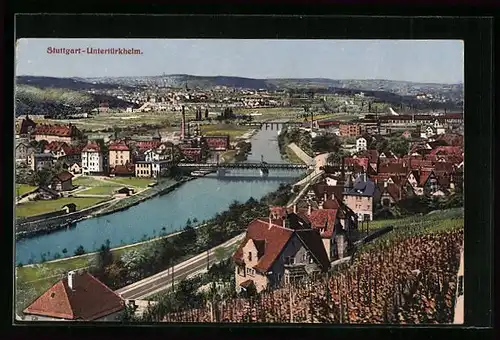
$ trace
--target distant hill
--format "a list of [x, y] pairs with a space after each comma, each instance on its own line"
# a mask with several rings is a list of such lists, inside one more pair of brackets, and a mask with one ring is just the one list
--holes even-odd
[[85, 79], [89, 82], [111, 84], [115, 84], [125, 86], [135, 86], [152, 85], [183, 88], [183, 87], [207, 89], [216, 86], [223, 86], [256, 90], [261, 89], [272, 90], [287, 89], [291, 88], [298, 89], [318, 88], [327, 89], [353, 89], [359, 91], [382, 91], [389, 92], [401, 95], [414, 95], [420, 92], [432, 92], [439, 91], [441, 92], [463, 94], [463, 84], [447, 84], [419, 83], [404, 81], [398, 81], [379, 79], [357, 80], [347, 79], [339, 80], [324, 78], [300, 78], [278, 79], [257, 79], [240, 77], [224, 76], [198, 76], [183, 74], [172, 74], [174, 75], [150, 76], [143, 77], [91, 78]]
[[132, 104], [108, 95], [99, 95], [78, 91], [70, 90], [62, 88], [55, 88], [49, 87], [41, 88], [33, 86], [21, 85], [16, 85], [16, 105], [15, 112], [16, 116], [28, 114], [33, 115], [49, 115], [53, 117], [63, 117], [66, 115], [83, 112], [89, 112], [104, 102], [108, 103], [110, 107], [124, 107], [133, 106]]
[[16, 76], [16, 85], [24, 85], [35, 86], [43, 89], [46, 88], [55, 88], [75, 90], [109, 89], [116, 89], [120, 87], [122, 88], [124, 87], [116, 84], [96, 83], [94, 84], [82, 78], [63, 78], [35, 76]]

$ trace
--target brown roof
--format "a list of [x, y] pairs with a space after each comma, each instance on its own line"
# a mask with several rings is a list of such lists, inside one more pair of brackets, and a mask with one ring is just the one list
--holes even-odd
[[245, 281], [241, 283], [240, 282], [240, 286], [244, 288], [248, 288], [253, 284], [254, 284], [253, 280], [249, 279]]
[[331, 199], [327, 199], [323, 204], [323, 209], [338, 209], [340, 208], [340, 204], [339, 203], [336, 199], [332, 200]]
[[26, 314], [30, 314], [63, 319], [92, 321], [124, 309], [125, 305], [123, 300], [119, 296], [89, 273], [75, 274], [73, 291], [69, 288], [67, 277], [57, 282], [23, 311]]
[[238, 263], [243, 263], [243, 248], [250, 239], [255, 241], [261, 240], [265, 241], [265, 252], [258, 262], [254, 269], [262, 273], [264, 273], [268, 271], [292, 236], [293, 234], [293, 230], [285, 228], [279, 225], [272, 224], [269, 228], [269, 222], [259, 219], [255, 219], [248, 226], [245, 238], [238, 248], [233, 256], [234, 261]]
[[323, 199], [325, 192], [330, 199], [332, 194], [334, 197], [340, 200], [342, 200], [344, 187], [339, 185], [335, 186], [330, 186], [325, 183], [317, 183], [312, 186], [312, 189], [318, 199]]
[[67, 171], [63, 171], [54, 177], [58, 178], [61, 182], [63, 182], [67, 181], [75, 177], [72, 174]]

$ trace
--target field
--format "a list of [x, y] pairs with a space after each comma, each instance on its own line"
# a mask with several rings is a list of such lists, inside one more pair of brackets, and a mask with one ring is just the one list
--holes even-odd
[[214, 124], [212, 125], [206, 125], [200, 126], [203, 135], [212, 136], [229, 135], [231, 141], [232, 141], [250, 131], [254, 128], [251, 127], [241, 126], [233, 124]]
[[111, 195], [113, 194], [115, 190], [119, 189], [121, 187], [118, 185], [110, 185], [108, 186], [98, 186], [79, 192], [79, 194], [86, 195]]
[[115, 177], [113, 178], [107, 179], [107, 181], [116, 183], [118, 185], [130, 186], [138, 188], [147, 188], [149, 183], [150, 184], [154, 182], [154, 180], [146, 178], [140, 178], [130, 177], [132, 178], [124, 177]]
[[60, 210], [63, 206], [67, 204], [72, 203], [76, 204], [77, 210], [81, 210], [88, 207], [93, 206], [105, 200], [102, 198], [81, 198], [70, 197], [66, 198], [61, 198], [54, 200], [47, 200], [31, 201], [23, 203], [16, 205], [15, 213], [16, 217], [27, 217]]
[[91, 177], [84, 176], [80, 176], [72, 181], [74, 185], [86, 187], [93, 187], [106, 186], [110, 184], [104, 181]]
[[24, 194], [32, 191], [37, 188], [36, 186], [32, 186], [24, 184], [16, 184], [16, 195], [18, 195], [20, 196]]

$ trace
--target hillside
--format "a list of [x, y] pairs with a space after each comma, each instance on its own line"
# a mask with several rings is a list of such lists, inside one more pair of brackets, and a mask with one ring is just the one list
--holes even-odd
[[89, 112], [103, 102], [107, 102], [112, 107], [124, 107], [131, 106], [131, 104], [111, 96], [105, 95], [98, 95], [62, 88], [50, 88], [52, 87], [41, 88], [33, 86], [21, 85], [16, 85], [16, 105], [15, 112], [16, 116], [28, 114], [35, 115], [50, 115], [54, 117], [58, 117], [81, 112]]
[[275, 89], [296, 88], [308, 88], [312, 87], [349, 89], [349, 88], [366, 91], [388, 91], [404, 95], [414, 91], [418, 92], [420, 91], [425, 92], [429, 90], [438, 90], [448, 92], [459, 92], [463, 90], [463, 84], [445, 84], [417, 83], [404, 81], [382, 80], [377, 79], [359, 80], [337, 80], [325, 78], [309, 78], [269, 79], [259, 79], [228, 76], [198, 76], [183, 74], [177, 74], [173, 75], [169, 75], [142, 77], [92, 78], [85, 79], [90, 82], [125, 85], [133, 84], [140, 85], [162, 85], [172, 87], [182, 87], [187, 84], [190, 87], [198, 87], [203, 88], [217, 86], [222, 86], [253, 89], [266, 89], [271, 90]]
[[116, 84], [109, 84], [100, 82], [94, 84], [82, 78], [62, 78], [52, 77], [30, 76], [17, 76], [16, 81], [17, 85], [26, 85], [33, 86], [44, 89], [47, 88], [54, 88], [74, 90], [113, 89], [123, 88], [126, 89], [126, 87], [120, 86]]

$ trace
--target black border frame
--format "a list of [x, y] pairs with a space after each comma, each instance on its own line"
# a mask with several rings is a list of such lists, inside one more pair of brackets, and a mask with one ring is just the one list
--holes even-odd
[[[492, 167], [493, 145], [492, 133], [493, 111], [493, 19], [489, 17], [387, 17], [347, 16], [271, 15], [169, 15], [167, 21], [164, 16], [88, 15], [23, 15], [7, 18], [7, 24], [15, 28], [16, 38], [30, 37], [103, 38], [247, 38], [365, 39], [464, 39], [465, 65], [465, 121], [466, 159], [465, 166], [466, 178], [465, 218], [467, 226], [465, 233], [465, 290], [469, 298], [465, 298], [465, 327], [455, 326], [393, 327], [373, 325], [363, 326], [335, 326], [335, 336], [343, 334], [398, 335], [407, 334], [407, 329], [419, 329], [416, 333], [425, 334], [429, 329], [436, 335], [450, 332], [455, 335], [462, 334], [464, 328], [475, 329], [492, 326], [493, 228], [493, 171]], [[199, 326], [188, 324], [189, 328], [176, 325], [165, 327], [171, 335], [177, 331], [194, 330], [194, 334], [201, 333], [205, 336], [219, 330], [228, 330], [234, 334], [251, 328], [256, 335], [272, 334], [275, 330], [290, 329], [298, 334], [300, 328], [316, 332], [330, 327], [323, 325], [296, 325], [276, 326], [231, 324], [227, 325], [215, 324]], [[6, 34], [6, 84], [14, 77], [13, 31]], [[116, 336], [117, 326], [90, 324], [57, 328], [84, 335], [92, 327], [109, 327]], [[9, 87], [5, 95], [4, 113], [13, 112], [13, 89]], [[29, 329], [50, 331], [45, 327], [54, 323], [25, 327], [15, 327], [23, 334]], [[13, 192], [12, 173], [7, 172], [5, 192]], [[13, 148], [13, 137], [9, 134], [5, 134], [4, 146]], [[3, 117], [7, 126], [13, 126], [13, 117], [7, 114]], [[7, 222], [9, 226], [13, 217], [11, 207], [7, 205]], [[145, 334], [154, 328], [150, 327], [131, 326]], [[3, 169], [13, 169], [12, 159], [5, 159]], [[13, 240], [13, 231], [5, 227], [7, 240]], [[12, 276], [12, 267], [3, 267], [8, 278]], [[145, 8], [149, 12], [161, 12], [158, 7]], [[30, 11], [40, 12], [39, 4], [35, 4]], [[13, 298], [9, 296], [7, 307], [11, 309]], [[6, 246], [10, 263], [11, 250]], [[480, 186], [473, 182], [480, 178]], [[124, 3], [121, 12], [128, 8]], [[126, 332], [131, 332], [132, 328], [126, 327]], [[13, 290], [4, 289], [10, 295]]]

